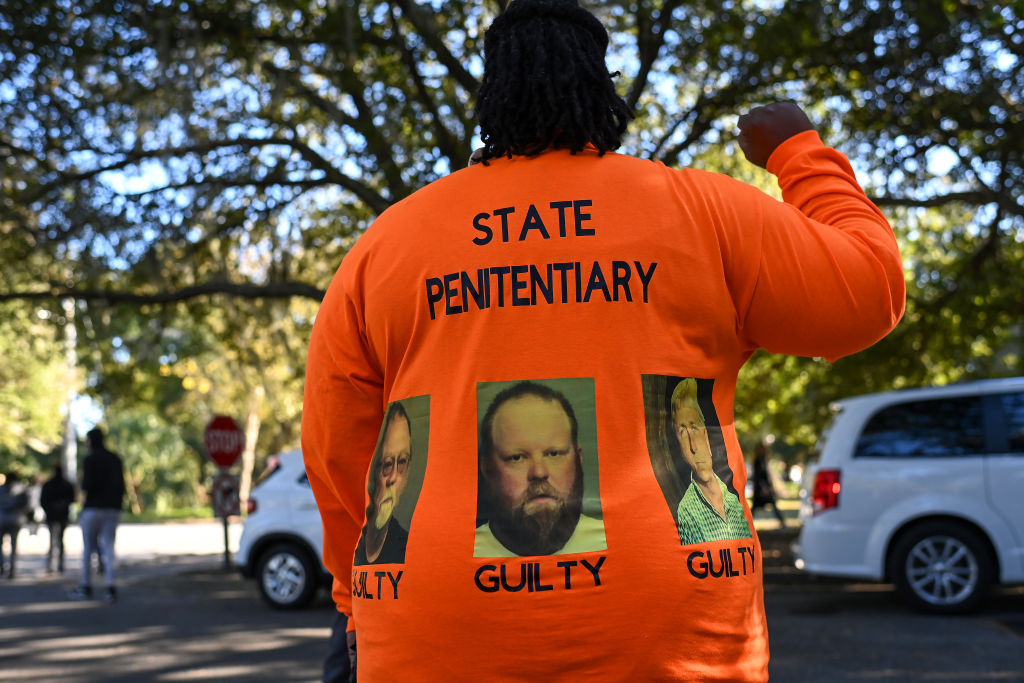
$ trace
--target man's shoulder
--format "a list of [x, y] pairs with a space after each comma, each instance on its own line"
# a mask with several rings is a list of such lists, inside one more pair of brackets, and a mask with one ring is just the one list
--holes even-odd
[[110, 463], [115, 463], [119, 465], [121, 464], [122, 460], [121, 456], [117, 453], [109, 450], [102, 451], [102, 458], [106, 461]]
[[460, 169], [452, 173], [438, 178], [415, 190], [408, 195], [392, 204], [379, 215], [374, 224], [400, 217], [410, 213], [419, 213], [426, 204], [442, 206], [447, 205], [455, 196], [460, 196], [464, 188], [481, 183], [481, 179], [473, 174], [473, 169]]
[[698, 489], [698, 485], [695, 481], [691, 481], [680, 500], [678, 507], [680, 509], [684, 509], [693, 504], [700, 502], [700, 495]]

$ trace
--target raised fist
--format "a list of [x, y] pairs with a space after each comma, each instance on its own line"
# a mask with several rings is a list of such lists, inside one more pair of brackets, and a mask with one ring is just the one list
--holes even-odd
[[770, 156], [779, 145], [790, 137], [808, 130], [814, 130], [814, 126], [801, 108], [793, 102], [780, 102], [757, 107], [740, 116], [738, 123], [740, 133], [738, 140], [740, 148], [751, 163], [764, 168]]

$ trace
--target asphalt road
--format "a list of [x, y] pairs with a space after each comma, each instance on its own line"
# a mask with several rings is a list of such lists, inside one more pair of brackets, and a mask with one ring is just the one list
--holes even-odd
[[[119, 601], [114, 604], [69, 601], [65, 594], [79, 583], [81, 536], [76, 526], [68, 529], [68, 569], [63, 576], [45, 574], [45, 530], [34, 537], [21, 530], [18, 573], [13, 581], [0, 580], [0, 681], [94, 682], [205, 681], [317, 681], [326, 651], [333, 611], [325, 593], [312, 609], [295, 612], [272, 611], [263, 604], [253, 583], [224, 568], [224, 531], [219, 521], [184, 524], [121, 524], [117, 537]], [[229, 527], [229, 548], [236, 548], [241, 526], [234, 524]]]
[[[20, 575], [12, 581], [0, 580], [0, 680], [72, 682], [115, 681], [318, 681], [333, 612], [325, 593], [311, 609], [285, 613], [264, 607], [253, 583], [223, 569], [223, 531], [216, 523], [158, 525], [123, 525], [119, 534], [121, 599], [115, 604], [68, 602], [64, 593], [77, 584], [77, 558], [71, 557], [71, 571], [61, 578], [44, 574], [42, 552], [26, 541]], [[809, 579], [789, 567], [788, 546], [794, 532], [778, 532], [769, 523], [760, 530], [765, 554], [766, 602], [771, 637], [773, 682], [875, 681], [891, 683], [906, 681], [1024, 681], [1024, 588], [1001, 589], [978, 614], [959, 618], [940, 618], [916, 614], [902, 605], [889, 586]], [[234, 544], [239, 529], [234, 525], [229, 534]]]
[[787, 683], [816, 683], [842, 681], [893, 683], [932, 681], [967, 683], [1024, 681], [1024, 587], [998, 587], [976, 614], [958, 617], [942, 617], [920, 614], [906, 607], [891, 585], [808, 577], [792, 568], [788, 547], [796, 532], [760, 531], [765, 557], [765, 599], [772, 655], [770, 663], [771, 680]]

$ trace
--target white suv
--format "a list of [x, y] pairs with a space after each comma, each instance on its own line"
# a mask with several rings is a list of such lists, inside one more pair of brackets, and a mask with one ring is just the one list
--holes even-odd
[[813, 574], [894, 582], [900, 593], [918, 608], [935, 613], [960, 613], [978, 607], [993, 583], [1024, 583], [1024, 377], [858, 396], [841, 401], [835, 407], [838, 412], [819, 445], [820, 459], [808, 472], [804, 480], [801, 535], [794, 548], [797, 567]]
[[296, 609], [309, 604], [320, 586], [330, 586], [331, 576], [322, 565], [322, 524], [319, 512], [305, 472], [301, 451], [291, 451], [272, 457], [250, 496], [248, 513], [234, 561], [244, 576], [256, 579], [262, 596], [271, 606], [282, 609]]

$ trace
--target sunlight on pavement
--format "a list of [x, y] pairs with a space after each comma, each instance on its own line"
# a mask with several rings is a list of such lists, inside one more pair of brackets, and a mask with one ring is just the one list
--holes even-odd
[[184, 671], [180, 671], [163, 674], [153, 679], [157, 681], [177, 681], [200, 680], [230, 679], [235, 680], [244, 680], [255, 677], [256, 668], [249, 666], [222, 666], [220, 667], [205, 667]]
[[11, 617], [17, 615], [23, 615], [55, 611], [66, 612], [70, 610], [79, 610], [92, 609], [103, 606], [99, 603], [94, 601], [87, 602], [69, 603], [66, 599], [61, 601], [41, 602], [30, 604], [20, 604], [0, 607], [0, 617]]

